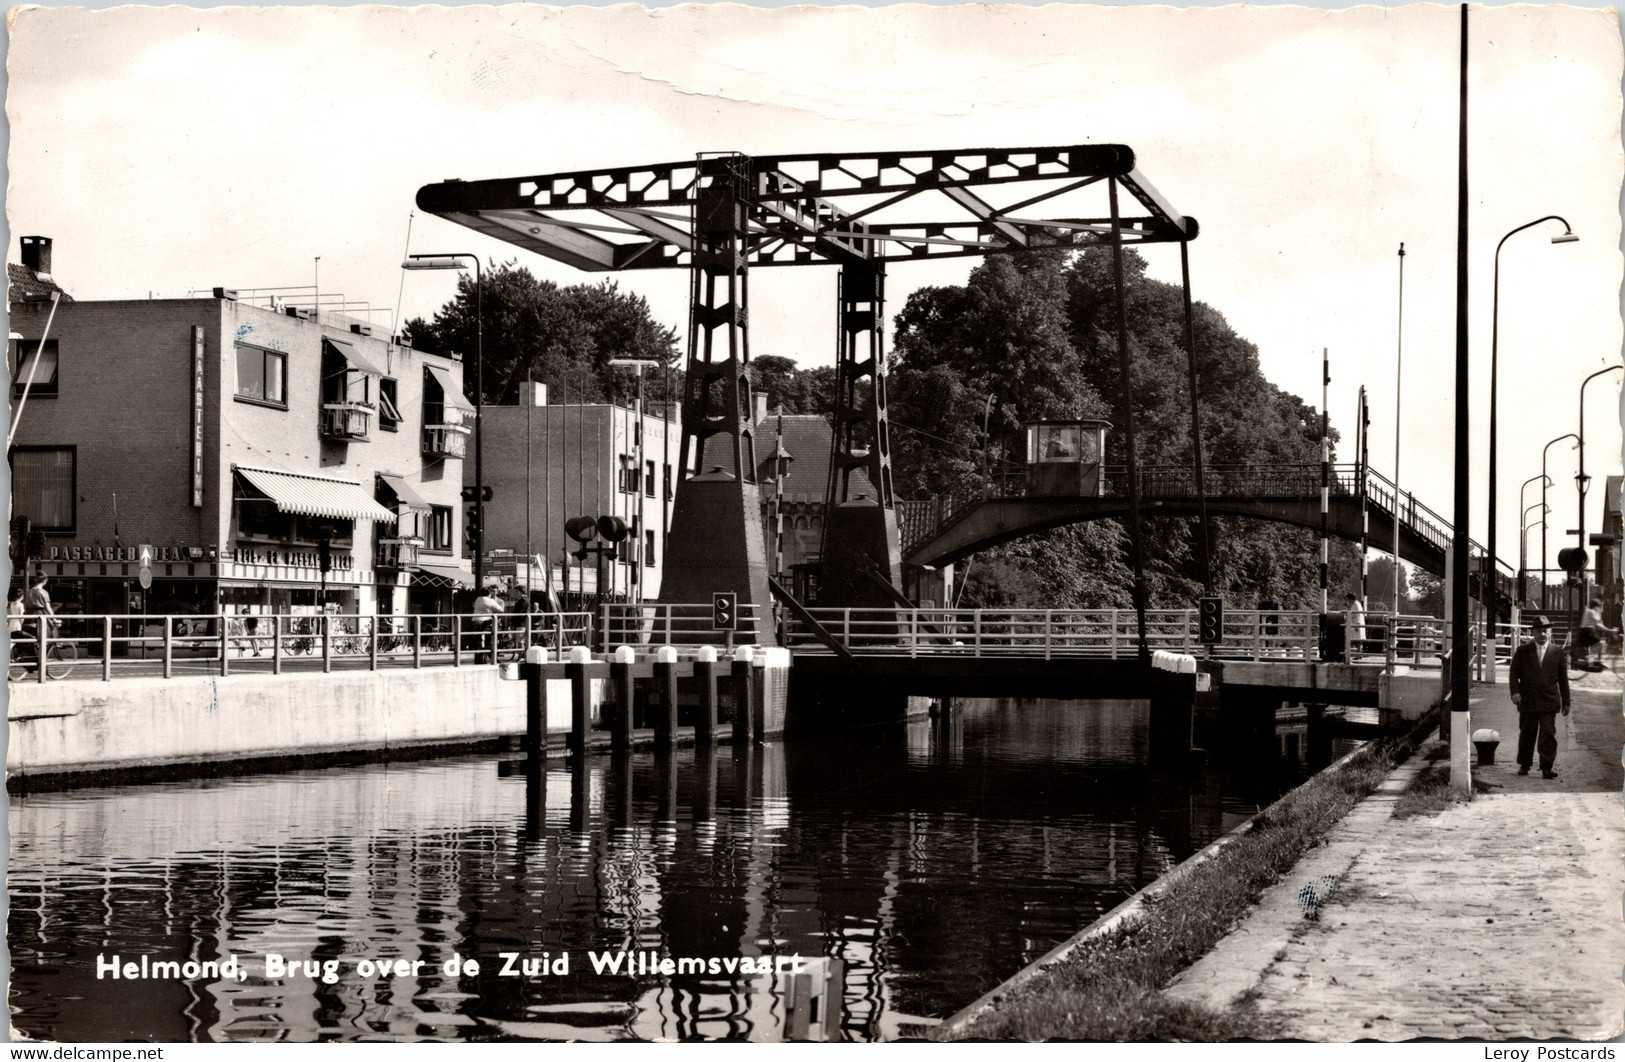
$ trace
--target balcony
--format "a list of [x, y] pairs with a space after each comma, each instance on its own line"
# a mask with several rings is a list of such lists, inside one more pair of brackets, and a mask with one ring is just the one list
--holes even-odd
[[379, 539], [376, 548], [375, 567], [381, 569], [402, 569], [415, 568], [418, 563], [418, 553], [424, 542], [423, 538], [413, 537]]
[[372, 406], [354, 402], [332, 402], [323, 404], [321, 416], [321, 433], [324, 438], [352, 441], [366, 441], [370, 436], [371, 423], [375, 410]]
[[465, 456], [467, 441], [472, 429], [468, 426], [459, 424], [439, 424], [424, 426], [422, 451], [426, 456], [442, 458], [461, 458]]

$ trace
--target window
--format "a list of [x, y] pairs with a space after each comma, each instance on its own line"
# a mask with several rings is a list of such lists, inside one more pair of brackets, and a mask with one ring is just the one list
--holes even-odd
[[656, 548], [655, 539], [655, 533], [652, 529], [645, 531], [644, 563], [646, 567], [654, 567], [656, 564], [655, 552]]
[[425, 536], [425, 548], [432, 551], [448, 552], [452, 550], [453, 512], [451, 507], [432, 505]]
[[382, 378], [379, 383], [379, 426], [381, 430], [395, 432], [403, 418], [399, 412], [398, 399], [398, 381], [390, 378]]
[[[58, 346], [56, 340], [47, 340], [42, 351], [38, 340], [20, 340], [16, 343], [18, 360], [12, 374], [14, 397], [23, 395], [26, 381], [28, 397], [55, 397], [58, 393]], [[29, 383], [30, 372], [33, 378]]]
[[668, 463], [664, 465], [664, 481], [665, 499], [669, 501], [673, 498], [673, 474], [672, 465]]
[[243, 401], [263, 403], [286, 409], [286, 355], [280, 352], [238, 344], [237, 349], [237, 381], [236, 398]]
[[27, 516], [32, 522], [33, 531], [71, 533], [76, 530], [76, 447], [17, 446], [12, 453], [12, 508], [14, 516]]
[[645, 495], [648, 497], [655, 497], [656, 483], [656, 463], [652, 460], [648, 460], [646, 466], [644, 484]]
[[619, 482], [619, 490], [626, 493], [636, 493], [640, 490], [638, 469], [634, 458], [629, 455], [623, 454], [618, 456], [620, 461]]

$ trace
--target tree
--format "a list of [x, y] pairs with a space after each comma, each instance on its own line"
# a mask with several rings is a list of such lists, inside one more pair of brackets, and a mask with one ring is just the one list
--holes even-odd
[[[889, 394], [898, 492], [905, 497], [981, 492], [1023, 467], [1023, 425], [1031, 420], [1098, 417], [1109, 421], [1106, 461], [1124, 462], [1125, 417], [1133, 415], [1140, 464], [1190, 465], [1190, 405], [1183, 295], [1179, 288], [1146, 278], [1144, 260], [1131, 251], [1124, 254], [1125, 300], [1133, 391], [1125, 405], [1119, 366], [1114, 269], [1108, 249], [1092, 249], [1077, 255], [1045, 250], [988, 258], [974, 269], [965, 285], [918, 290], [895, 319], [896, 361]], [[1319, 461], [1320, 422], [1316, 410], [1263, 378], [1255, 346], [1236, 334], [1218, 311], [1198, 302], [1193, 311], [1205, 464], [1312, 464]], [[1077, 525], [1075, 537], [1037, 536], [988, 551], [977, 561], [985, 575], [969, 579], [966, 594], [990, 600], [1031, 596], [1030, 605], [1074, 598], [1081, 605], [1126, 601], [1127, 537], [1114, 521]], [[1214, 587], [1240, 603], [1275, 600], [1283, 607], [1318, 607], [1319, 544], [1313, 531], [1259, 521], [1215, 518]], [[1193, 519], [1146, 517], [1145, 577], [1151, 602], [1186, 604], [1202, 590]], [[1333, 571], [1351, 563], [1351, 546], [1333, 545]], [[996, 575], [1011, 578], [1013, 587], [994, 592], [989, 581]], [[1090, 579], [1088, 570], [1112, 572], [1117, 582]]]
[[[416, 317], [403, 326], [403, 335], [417, 348], [436, 353], [458, 352], [472, 358], [478, 338], [476, 324], [483, 324], [484, 403], [513, 404], [526, 377], [547, 384], [557, 399], [578, 402], [614, 402], [630, 406], [636, 391], [636, 370], [608, 366], [610, 358], [648, 359], [671, 365], [678, 352], [676, 331], [653, 320], [645, 298], [620, 291], [613, 281], [565, 287], [539, 279], [513, 261], [486, 267], [481, 292], [471, 274], [460, 275], [457, 294], [428, 323]], [[648, 373], [645, 382], [647, 399], [658, 403], [667, 397], [666, 373]], [[474, 373], [465, 372], [465, 392], [473, 399]]]

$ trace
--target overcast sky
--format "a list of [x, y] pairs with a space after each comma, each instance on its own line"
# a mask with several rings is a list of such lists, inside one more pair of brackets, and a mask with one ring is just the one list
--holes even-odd
[[[78, 299], [183, 296], [191, 289], [311, 284], [318, 255], [322, 290], [427, 316], [452, 294], [452, 275], [399, 272], [409, 234], [411, 252], [472, 251], [564, 283], [598, 280], [433, 217], [413, 216], [415, 190], [427, 183], [689, 159], [702, 150], [760, 154], [1128, 143], [1158, 190], [1202, 225], [1191, 252], [1194, 291], [1258, 346], [1267, 377], [1318, 407], [1320, 348], [1332, 351], [1332, 421], [1351, 437], [1359, 385], [1372, 389], [1374, 466], [1392, 473], [1399, 243], [1406, 244], [1402, 484], [1449, 515], [1454, 337], [1458, 9], [936, 7], [755, 9], [734, 6], [639, 8], [39, 8], [14, 12], [8, 62], [10, 257], [19, 233], [53, 237], [56, 277]], [[1525, 6], [1471, 9], [1471, 239], [1475, 535], [1482, 537], [1493, 252], [1506, 231], [1548, 213], [1566, 217], [1582, 241], [1552, 246], [1552, 222], [1511, 238], [1501, 256], [1500, 554], [1516, 563], [1519, 483], [1539, 473], [1542, 445], [1577, 426], [1580, 379], [1620, 359], [1621, 46], [1615, 10]], [[752, 350], [812, 365], [833, 361], [834, 270], [790, 269], [753, 274]], [[1602, 474], [1619, 470], [1618, 373], [1589, 388], [1587, 470], [1597, 477], [1586, 526], [1600, 526]], [[618, 274], [681, 332], [687, 281], [679, 272]], [[1553, 554], [1573, 522], [1575, 457], [1564, 443], [1552, 448]], [[961, 282], [975, 262], [963, 259], [890, 270], [891, 312], [915, 286]], [[1148, 247], [1152, 275], [1178, 281], [1177, 248]]]

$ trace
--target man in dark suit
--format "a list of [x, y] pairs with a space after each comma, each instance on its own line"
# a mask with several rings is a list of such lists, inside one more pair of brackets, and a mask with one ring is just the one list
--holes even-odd
[[1557, 777], [1554, 766], [1556, 752], [1555, 719], [1559, 710], [1566, 716], [1570, 711], [1570, 692], [1567, 674], [1567, 662], [1562, 651], [1551, 645], [1551, 623], [1545, 616], [1536, 615], [1531, 622], [1533, 640], [1523, 644], [1515, 651], [1510, 665], [1509, 684], [1512, 700], [1519, 712], [1519, 738], [1517, 758], [1520, 776], [1529, 774], [1538, 745], [1542, 776], [1549, 779]]

